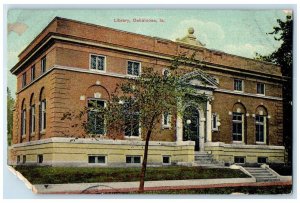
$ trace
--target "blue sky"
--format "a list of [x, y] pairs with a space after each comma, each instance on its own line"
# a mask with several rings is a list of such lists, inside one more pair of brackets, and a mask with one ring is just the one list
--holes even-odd
[[[110, 27], [131, 32], [174, 40], [186, 36], [188, 27], [194, 27], [195, 31], [194, 35], [198, 38], [198, 40], [205, 44], [207, 48], [216, 49], [229, 53], [246, 57], [253, 58], [256, 52], [263, 54], [269, 54], [279, 47], [280, 43], [275, 41], [272, 36], [267, 35], [266, 33], [272, 31], [273, 26], [276, 25], [276, 18], [285, 19], [286, 11], [280, 10], [198, 10], [195, 9], [191, 10], [168, 9], [164, 10], [157, 9], [135, 10], [126, 9], [112, 10], [105, 9], [83, 10], [76, 9], [62, 10], [55, 9], [51, 10], [21, 10], [16, 9], [8, 11], [7, 21], [8, 25], [7, 46], [7, 53], [8, 59], [7, 63], [8, 79], [8, 85], [12, 92], [16, 92], [16, 78], [8, 72], [18, 61], [18, 55], [42, 30], [54, 17], [58, 16]], [[128, 23], [123, 23], [113, 22], [117, 19], [128, 19], [132, 21], [133, 18], [164, 19], [164, 23], [138, 23], [134, 22]]]

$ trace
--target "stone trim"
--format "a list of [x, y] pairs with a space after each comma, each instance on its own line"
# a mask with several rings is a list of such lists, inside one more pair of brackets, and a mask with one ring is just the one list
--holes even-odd
[[[24, 147], [28, 146], [44, 144], [55, 143], [62, 143], [83, 144], [96, 144], [123, 145], [127, 145], [144, 146], [145, 142], [146, 141], [134, 140], [116, 140], [102, 139], [100, 138], [97, 140], [93, 138], [79, 138], [77, 139], [73, 138], [57, 137], [53, 137], [51, 138], [50, 138], [22, 143], [12, 145], [12, 148]], [[195, 143], [192, 141], [171, 142], [160, 141], [150, 141], [148, 146], [194, 146]]]
[[205, 147], [217, 147], [232, 148], [249, 149], [261, 149], [280, 150], [284, 150], [285, 148], [284, 146], [266, 145], [255, 145], [237, 144], [226, 144], [222, 142], [207, 142], [206, 144], [205, 142]]
[[219, 92], [232, 94], [245, 96], [252, 97], [267, 99], [274, 100], [282, 101], [283, 99], [280, 97], [266, 96], [261, 94], [257, 94], [249, 93], [242, 92], [231, 90], [224, 89], [218, 88], [219, 89], [215, 89], [214, 91]]

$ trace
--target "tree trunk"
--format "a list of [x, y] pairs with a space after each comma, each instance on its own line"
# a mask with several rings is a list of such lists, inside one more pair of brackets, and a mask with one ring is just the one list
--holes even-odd
[[152, 130], [152, 128], [147, 131], [146, 140], [144, 151], [144, 154], [142, 166], [140, 177], [140, 180], [139, 193], [143, 193], [144, 191], [144, 186], [145, 176], [147, 164], [148, 151], [149, 141], [151, 136]]

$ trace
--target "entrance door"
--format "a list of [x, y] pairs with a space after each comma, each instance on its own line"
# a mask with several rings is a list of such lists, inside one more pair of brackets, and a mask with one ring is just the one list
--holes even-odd
[[195, 151], [199, 151], [200, 150], [199, 141], [199, 113], [197, 109], [194, 107], [190, 106], [185, 109], [183, 119], [183, 140], [186, 141], [188, 140], [195, 141]]

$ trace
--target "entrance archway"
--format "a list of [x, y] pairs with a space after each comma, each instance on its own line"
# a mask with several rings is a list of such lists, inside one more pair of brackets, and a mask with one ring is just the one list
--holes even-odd
[[184, 111], [183, 122], [183, 141], [189, 141], [187, 140], [195, 141], [195, 151], [199, 151], [200, 150], [199, 139], [199, 114], [198, 109], [192, 106], [187, 106]]

